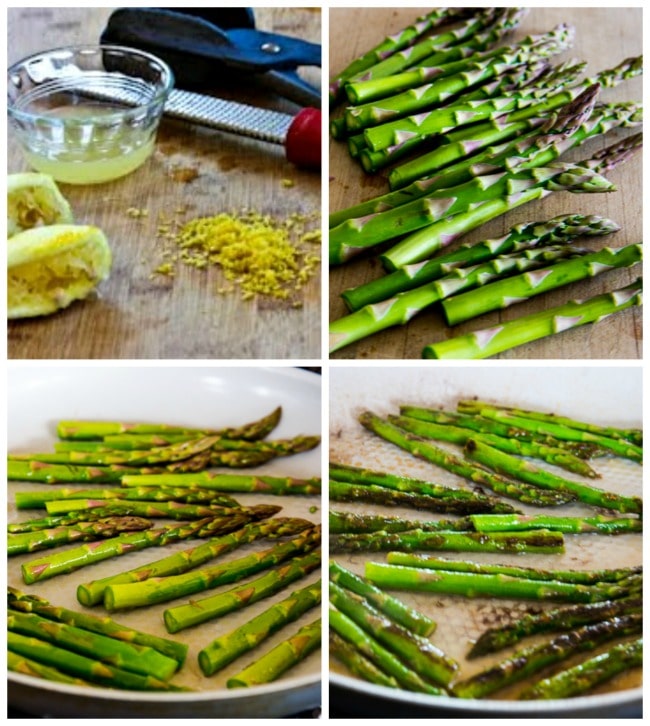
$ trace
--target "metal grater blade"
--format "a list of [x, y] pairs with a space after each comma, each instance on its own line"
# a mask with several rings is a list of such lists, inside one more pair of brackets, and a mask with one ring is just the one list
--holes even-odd
[[207, 126], [211, 128], [281, 145], [285, 143], [287, 133], [294, 119], [291, 115], [192, 92], [174, 89], [170, 94], [164, 108], [164, 115]]

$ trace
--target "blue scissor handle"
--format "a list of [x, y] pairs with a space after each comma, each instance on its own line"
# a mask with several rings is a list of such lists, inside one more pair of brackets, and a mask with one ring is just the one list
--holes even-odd
[[143, 49], [147, 48], [159, 54], [166, 50], [175, 54], [187, 54], [223, 64], [240, 71], [258, 72], [293, 69], [303, 65], [321, 66], [321, 49], [320, 45], [289, 36], [261, 31], [250, 27], [230, 28], [226, 30], [200, 16], [174, 10], [151, 8], [122, 8], [113, 13], [101, 37], [101, 42], [119, 43]]

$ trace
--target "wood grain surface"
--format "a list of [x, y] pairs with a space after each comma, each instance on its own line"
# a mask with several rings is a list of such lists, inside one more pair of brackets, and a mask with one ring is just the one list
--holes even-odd
[[[97, 225], [107, 233], [115, 259], [110, 279], [101, 285], [98, 295], [49, 317], [10, 322], [8, 333], [9, 358], [114, 359], [134, 358], [215, 359], [320, 359], [321, 284], [319, 274], [290, 301], [265, 298], [243, 302], [237, 294], [218, 295], [225, 279], [217, 268], [207, 272], [179, 265], [175, 278], [151, 274], [162, 261], [163, 246], [157, 236], [159, 223], [183, 208], [182, 220], [251, 208], [282, 220], [295, 213], [318, 216], [321, 206], [321, 174], [298, 170], [285, 160], [282, 147], [163, 119], [153, 156], [138, 171], [108, 184], [85, 186], [60, 185], [79, 222]], [[10, 63], [37, 51], [68, 44], [97, 42], [112, 8], [10, 8], [8, 14], [8, 53]], [[257, 27], [320, 43], [321, 16], [317, 9], [280, 8], [256, 10]], [[262, 88], [242, 88], [217, 75], [211, 93], [245, 103], [296, 114], [298, 107]], [[16, 141], [9, 136], [8, 172], [27, 170]], [[310, 68], [300, 72], [311, 83], [320, 84], [320, 69]], [[199, 174], [188, 183], [179, 179], [184, 169], [195, 169]], [[147, 210], [148, 216], [137, 220], [125, 213], [130, 208]], [[310, 224], [319, 229], [318, 218]]]
[[[641, 274], [639, 266], [631, 269], [619, 270], [557, 290], [499, 312], [489, 314], [450, 329], [445, 323], [441, 310], [433, 309], [418, 315], [406, 326], [389, 329], [332, 354], [332, 358], [353, 359], [387, 359], [420, 358], [422, 349], [427, 344], [561, 304], [569, 300], [588, 297], [629, 284]], [[596, 250], [605, 245], [617, 247], [642, 241], [642, 154], [637, 154], [632, 160], [608, 174], [619, 190], [606, 194], [585, 194], [555, 193], [543, 200], [527, 204], [484, 225], [463, 237], [463, 243], [500, 236], [515, 224], [546, 219], [566, 213], [598, 214], [611, 218], [621, 225], [620, 231], [606, 238], [578, 242]], [[574, 58], [588, 61], [587, 74], [592, 75], [642, 51], [642, 17], [640, 8], [606, 8], [536, 7], [530, 9], [519, 29], [509, 38], [516, 41], [531, 33], [545, 33], [561, 22], [572, 23], [576, 30], [575, 44], [570, 51], [556, 57], [558, 62]], [[515, 359], [636, 359], [641, 357], [641, 313], [638, 307], [610, 317], [594, 326], [587, 326], [516, 348], [497, 357]], [[409, 25], [420, 12], [414, 9], [333, 8], [330, 12], [330, 73], [334, 74], [389, 34]], [[386, 172], [368, 176], [349, 156], [344, 144], [332, 141], [330, 145], [330, 210], [339, 210], [388, 191]], [[330, 269], [330, 321], [347, 313], [340, 295], [343, 290], [380, 277], [383, 273], [378, 259], [356, 259], [343, 266]], [[610, 132], [605, 139], [599, 137], [570, 152], [563, 160], [580, 160], [634, 132], [624, 130]], [[642, 78], [637, 78], [612, 89], [604, 89], [600, 97], [605, 101], [642, 100]]]

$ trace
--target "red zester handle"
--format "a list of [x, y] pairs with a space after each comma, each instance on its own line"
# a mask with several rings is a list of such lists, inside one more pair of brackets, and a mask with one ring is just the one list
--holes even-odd
[[322, 119], [321, 110], [314, 108], [303, 108], [295, 117], [288, 131], [285, 143], [286, 157], [289, 161], [299, 167], [319, 169], [321, 165], [321, 151]]

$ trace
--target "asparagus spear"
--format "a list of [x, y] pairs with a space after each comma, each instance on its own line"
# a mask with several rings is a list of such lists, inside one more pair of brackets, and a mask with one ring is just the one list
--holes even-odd
[[342, 296], [349, 310], [353, 312], [367, 305], [385, 300], [399, 293], [438, 279], [457, 267], [465, 267], [487, 261], [501, 255], [554, 244], [566, 244], [577, 237], [609, 234], [621, 229], [615, 222], [601, 217], [574, 214], [558, 216], [548, 221], [523, 224], [514, 226], [504, 236], [461, 246], [456, 250], [424, 262], [406, 266], [396, 271], [365, 284], [343, 291]]
[[10, 651], [36, 661], [44, 665], [52, 666], [68, 674], [79, 677], [93, 683], [109, 687], [143, 691], [157, 691], [161, 690], [172, 691], [186, 690], [175, 686], [170, 683], [151, 676], [145, 676], [127, 671], [82, 655], [60, 648], [40, 639], [13, 632], [8, 632], [7, 637], [8, 647]]
[[316, 527], [299, 535], [294, 539], [275, 546], [261, 552], [255, 552], [241, 558], [222, 564], [173, 576], [149, 578], [141, 582], [109, 585], [104, 591], [104, 606], [110, 612], [121, 609], [145, 606], [193, 594], [223, 584], [231, 583], [270, 567], [298, 554], [309, 552], [317, 547], [320, 541], [320, 528]]
[[584, 459], [588, 459], [603, 455], [607, 452], [591, 442], [573, 442], [560, 439], [536, 432], [519, 428], [504, 422], [476, 415], [452, 411], [445, 411], [413, 406], [401, 406], [399, 411], [402, 415], [427, 421], [467, 428], [478, 433], [514, 439], [521, 441], [542, 443], [557, 448], [563, 448]]
[[442, 695], [444, 690], [425, 681], [411, 668], [392, 652], [381, 645], [346, 615], [330, 606], [329, 615], [329, 624], [331, 629], [384, 672], [395, 679], [401, 687], [410, 691], [428, 693], [432, 695]]
[[92, 684], [80, 678], [68, 675], [53, 667], [45, 665], [26, 657], [17, 654], [11, 651], [7, 651], [7, 669], [11, 671], [51, 681], [80, 686], [91, 686]]
[[122, 485], [128, 487], [134, 486], [193, 487], [201, 487], [220, 491], [237, 492], [262, 492], [268, 494], [321, 494], [321, 483], [319, 478], [305, 479], [299, 479], [291, 477], [285, 477], [233, 475], [222, 474], [205, 471], [191, 474], [155, 474], [129, 475], [122, 478]]
[[94, 563], [153, 546], [160, 546], [173, 542], [189, 538], [210, 536], [235, 530], [250, 520], [248, 515], [237, 514], [224, 517], [208, 518], [185, 524], [148, 530], [142, 532], [117, 536], [100, 542], [83, 545], [25, 563], [21, 567], [24, 583], [29, 584], [63, 574], [69, 573]]
[[363, 426], [377, 435], [416, 456], [480, 485], [487, 486], [499, 494], [538, 506], [556, 506], [575, 500], [575, 495], [569, 492], [551, 491], [532, 485], [506, 479], [453, 455], [422, 438], [409, 433], [389, 422], [382, 419], [371, 412], [365, 411], [358, 418]]
[[432, 571], [420, 568], [379, 563], [367, 561], [365, 575], [371, 582], [379, 587], [459, 595], [467, 597], [490, 597], [520, 599], [547, 600], [570, 602], [597, 602], [628, 595], [628, 589], [620, 585], [601, 583], [594, 585], [586, 585], [562, 582], [554, 580], [542, 581], [499, 574], [480, 574], [455, 571]]
[[395, 533], [382, 531], [365, 534], [342, 534], [330, 536], [330, 552], [387, 551], [397, 549], [403, 551], [423, 550], [513, 553], [556, 553], [564, 551], [564, 540], [561, 532], [554, 532], [544, 529], [537, 529], [533, 531], [523, 531], [516, 534], [508, 532], [493, 532], [489, 534], [481, 532], [425, 532], [418, 529]]
[[456, 502], [467, 502], [469, 509], [475, 504], [477, 509], [488, 510], [497, 513], [505, 513], [514, 511], [511, 505], [500, 502], [497, 498], [488, 496], [482, 493], [450, 487], [423, 480], [338, 463], [330, 462], [329, 471], [331, 479], [345, 483], [350, 483], [364, 485], [376, 485], [400, 492], [420, 494], [437, 498], [450, 499]]
[[499, 167], [506, 165], [511, 158], [524, 157], [524, 165], [531, 163], [526, 160], [535, 154], [535, 165], [547, 165], [570, 149], [580, 145], [591, 138], [608, 132], [618, 127], [628, 128], [637, 126], [643, 121], [640, 105], [636, 103], [597, 104], [588, 118], [589, 106], [577, 117], [566, 138], [561, 143], [546, 148], [543, 153], [538, 153], [538, 141], [565, 122], [565, 116], [581, 106], [585, 99], [585, 94], [595, 92], [596, 86], [585, 90], [578, 98], [560, 109], [549, 120], [545, 117], [527, 119], [507, 124], [495, 120], [492, 128], [484, 130], [472, 138], [462, 138], [457, 141], [449, 141], [436, 149], [421, 155], [394, 168], [389, 174], [389, 186], [393, 191], [384, 196], [390, 199], [392, 195], [412, 189], [416, 180], [427, 178], [430, 189], [457, 185], [470, 178], [475, 171], [485, 165]]
[[385, 506], [402, 506], [442, 513], [465, 514], [478, 511], [492, 511], [491, 507], [461, 499], [456, 499], [449, 497], [439, 497], [407, 491], [394, 491], [384, 487], [373, 485], [352, 484], [336, 480], [330, 480], [329, 487], [329, 493], [330, 501], [334, 501], [375, 503]]
[[[472, 206], [533, 188], [556, 190], [559, 186], [572, 185], [576, 175], [580, 178], [584, 175], [584, 167], [560, 164], [523, 168], [514, 162], [511, 169], [477, 169], [475, 174], [461, 184], [431, 191], [422, 197], [390, 209], [354, 219], [349, 219], [329, 230], [329, 265], [341, 264], [379, 244], [408, 233], [416, 232], [440, 220], [468, 211]], [[607, 191], [610, 185], [602, 176], [593, 178], [588, 186], [584, 186], [584, 191]], [[561, 134], [553, 134], [540, 141], [542, 151]]]
[[415, 554], [400, 551], [388, 552], [387, 559], [388, 564], [410, 567], [420, 567], [429, 569], [480, 574], [490, 574], [507, 575], [511, 577], [518, 577], [530, 580], [553, 581], [585, 585], [591, 585], [605, 582], [618, 584], [641, 574], [640, 568], [626, 568], [591, 570], [547, 570], [536, 568], [496, 564], [483, 564], [470, 561], [458, 560], [451, 560], [434, 556]]
[[120, 422], [64, 420], [57, 423], [57, 434], [61, 439], [92, 440], [101, 439], [109, 435], [128, 433], [137, 434], [185, 434], [195, 437], [214, 435], [226, 438], [255, 440], [265, 438], [278, 424], [282, 414], [282, 407], [278, 407], [258, 420], [240, 426], [220, 429], [200, 429], [166, 424], [146, 423], [124, 423]]
[[476, 34], [502, 20], [504, 16], [503, 11], [498, 12], [491, 9], [479, 12], [468, 18], [456, 27], [434, 35], [392, 55], [369, 68], [363, 72], [363, 78], [367, 80], [389, 76], [416, 65], [422, 60], [428, 57], [440, 49], [460, 44], [471, 38]]
[[9, 588], [8, 597], [9, 606], [13, 609], [28, 612], [35, 612], [46, 618], [123, 641], [152, 648], [178, 662], [179, 668], [186, 661], [188, 646], [183, 643], [136, 630], [128, 626], [116, 622], [108, 616], [100, 617], [62, 607], [52, 605], [45, 599], [35, 595], [23, 593], [13, 588]]
[[388, 420], [407, 431], [426, 438], [457, 444], [463, 446], [472, 438], [476, 439], [506, 453], [541, 459], [570, 471], [592, 478], [598, 478], [599, 474], [595, 471], [583, 460], [562, 448], [552, 447], [536, 442], [523, 441], [515, 438], [498, 436], [490, 434], [480, 434], [472, 433], [469, 429], [448, 424], [439, 424], [414, 418], [407, 415], [400, 416], [389, 416]]
[[177, 661], [164, 655], [149, 647], [129, 643], [66, 624], [53, 621], [33, 613], [25, 613], [10, 610], [8, 614], [8, 625], [9, 631], [37, 638], [74, 652], [143, 676], [152, 676], [164, 681], [169, 680], [179, 667]]
[[[643, 433], [641, 429], [635, 428], [620, 428], [609, 426], [604, 426], [578, 420], [556, 414], [499, 405], [498, 409], [518, 417], [531, 419], [545, 423], [552, 423], [556, 425], [587, 432], [610, 439], [622, 439], [627, 440], [640, 447], [643, 442]], [[461, 406], [476, 408], [476, 401], [471, 404], [462, 401]], [[482, 402], [485, 407], [491, 406], [489, 404]]]
[[545, 515], [487, 515], [471, 515], [470, 518], [477, 532], [492, 532], [517, 531], [542, 528], [552, 531], [559, 531], [567, 534], [576, 533], [599, 533], [612, 535], [616, 534], [642, 531], [642, 520], [635, 518], [613, 518], [600, 516], [586, 517], [556, 517]]
[[530, 462], [517, 458], [493, 448], [476, 439], [470, 439], [465, 446], [465, 451], [467, 456], [499, 473], [504, 474], [535, 485], [557, 491], [567, 491], [573, 494], [581, 501], [591, 505], [624, 512], [641, 513], [642, 509], [642, 502], [640, 498], [620, 495], [602, 490], [573, 480], [569, 480], [537, 467]]
[[200, 668], [205, 676], [211, 676], [245, 653], [256, 647], [271, 635], [289, 623], [293, 622], [310, 609], [321, 602], [321, 580], [295, 591], [282, 601], [275, 604], [243, 625], [227, 633], [221, 635], [199, 651], [198, 658]]
[[14, 501], [17, 509], [25, 509], [44, 508], [47, 502], [77, 499], [100, 499], [135, 500], [155, 502], [164, 502], [168, 501], [194, 503], [205, 502], [219, 506], [230, 507], [238, 506], [236, 500], [224, 494], [207, 489], [193, 488], [135, 487], [114, 489], [85, 489], [69, 488], [40, 490], [14, 493]]
[[500, 309], [565, 285], [595, 276], [611, 269], [634, 266], [640, 262], [642, 255], [642, 248], [640, 244], [633, 244], [617, 249], [606, 248], [579, 258], [557, 262], [552, 266], [527, 272], [477, 288], [442, 301], [442, 307], [449, 325], [455, 325], [493, 310]]
[[558, 423], [539, 421], [521, 416], [516, 416], [506, 411], [500, 413], [497, 407], [482, 403], [478, 407], [475, 402], [467, 401], [460, 401], [459, 406], [459, 411], [476, 413], [479, 407], [481, 416], [510, 424], [533, 433], [545, 435], [550, 435], [562, 440], [592, 443], [612, 451], [620, 456], [640, 460], [642, 456], [642, 447], [634, 444], [588, 431], [577, 429]]
[[417, 529], [427, 532], [440, 531], [472, 531], [474, 527], [468, 517], [464, 517], [454, 520], [414, 521], [392, 516], [370, 515], [329, 510], [329, 530], [331, 534], [363, 534], [376, 531], [395, 532]]
[[274, 681], [291, 668], [298, 664], [314, 651], [321, 647], [321, 620], [320, 618], [302, 627], [294, 634], [234, 676], [228, 679], [227, 688], [250, 687]]
[[330, 79], [329, 86], [329, 93], [330, 105], [334, 104], [342, 97], [345, 83], [350, 79], [361, 74], [368, 69], [399, 51], [410, 47], [420, 38], [431, 30], [453, 19], [459, 11], [453, 8], [438, 8], [430, 11], [416, 19], [415, 23], [406, 27], [396, 34], [388, 36], [379, 44], [356, 59], [337, 74]]
[[267, 520], [259, 523], [250, 523], [239, 529], [223, 536], [210, 539], [194, 547], [180, 551], [158, 560], [127, 571], [79, 585], [77, 589], [77, 599], [83, 605], [89, 607], [102, 602], [105, 588], [110, 585], [140, 582], [149, 578], [180, 574], [229, 552], [242, 545], [250, 543], [262, 537], [276, 538], [288, 535], [292, 536], [312, 527], [313, 523], [297, 518], [280, 518]]
[[519, 111], [504, 115], [496, 119], [482, 122], [466, 128], [461, 128], [447, 135], [448, 143], [423, 156], [422, 161], [416, 161], [391, 174], [391, 189], [405, 184], [411, 179], [430, 175], [463, 158], [470, 156], [494, 143], [514, 139], [524, 131], [542, 123], [546, 114], [573, 100], [586, 88], [595, 84], [608, 88], [637, 75], [642, 71], [642, 58], [628, 58], [614, 68], [603, 71], [591, 79], [587, 78], [561, 92], [548, 95], [538, 103], [530, 105]]
[[576, 300], [535, 313], [518, 317], [495, 326], [474, 331], [465, 335], [454, 337], [424, 346], [422, 353], [423, 358], [436, 359], [482, 359], [490, 357], [527, 343], [585, 325], [597, 323], [611, 315], [642, 304], [642, 278], [638, 278], [635, 282], [622, 288], [583, 300]]
[[135, 516], [115, 516], [99, 520], [95, 522], [83, 522], [73, 525], [16, 534], [7, 534], [7, 554], [11, 556], [53, 548], [69, 543], [79, 541], [95, 541], [105, 538], [112, 537], [121, 532], [139, 531], [151, 528], [153, 524], [149, 519]]
[[[493, 78], [501, 72], [504, 67], [511, 68], [523, 63], [560, 53], [570, 47], [574, 33], [570, 26], [560, 25], [549, 33], [531, 42], [523, 41], [516, 46], [501, 48], [497, 55], [480, 58], [475, 62], [462, 62], [465, 70], [418, 87], [384, 98], [375, 102], [363, 103], [346, 109], [345, 120], [348, 130], [353, 132], [379, 125], [385, 126], [388, 122], [431, 107], [453, 96]], [[529, 102], [533, 102], [536, 97], [532, 93]], [[371, 89], [375, 89], [377, 84], [372, 84]], [[505, 110], [509, 110], [507, 104]]]
[[527, 700], [534, 699], [554, 699], [572, 697], [585, 694], [598, 685], [609, 680], [620, 673], [635, 667], [641, 667], [643, 658], [643, 639], [640, 638], [629, 643], [622, 643], [612, 647], [604, 653], [591, 658], [584, 662], [555, 674], [532, 685], [519, 695], [519, 699]]
[[548, 610], [537, 613], [526, 613], [512, 623], [484, 631], [474, 644], [467, 655], [468, 659], [496, 652], [517, 643], [527, 636], [547, 632], [557, 632], [572, 629], [578, 626], [598, 622], [626, 614], [642, 612], [642, 603], [640, 598], [623, 598], [619, 600], [576, 605]]
[[571, 246], [554, 246], [503, 255], [471, 267], [456, 268], [439, 279], [416, 288], [399, 293], [395, 296], [379, 303], [365, 306], [357, 311], [332, 322], [329, 327], [331, 353], [358, 340], [390, 327], [407, 323], [417, 314], [427, 310], [437, 303], [466, 290], [471, 290], [497, 280], [508, 279], [515, 274], [537, 269], [567, 258], [571, 259], [585, 255], [587, 251]]
[[384, 646], [409, 663], [411, 668], [424, 679], [441, 686], [447, 687], [459, 668], [458, 664], [446, 655], [426, 638], [412, 633], [383, 614], [362, 597], [330, 581], [330, 601], [339, 611], [347, 616]]
[[165, 624], [168, 632], [175, 633], [229, 613], [255, 603], [264, 598], [272, 595], [321, 566], [321, 552], [311, 552], [304, 556], [291, 559], [280, 567], [269, 571], [260, 577], [227, 591], [207, 598], [192, 600], [185, 604], [166, 609], [163, 614]]
[[375, 608], [410, 632], [420, 636], [430, 636], [436, 628], [436, 623], [424, 614], [410, 607], [400, 600], [374, 586], [368, 581], [348, 570], [334, 560], [330, 560], [329, 569], [329, 577], [330, 581], [364, 598]]
[[[7, 465], [7, 476], [8, 480], [27, 481], [34, 481], [42, 483], [55, 484], [64, 482], [95, 483], [120, 483], [125, 475], [130, 474], [138, 475], [142, 473], [140, 469], [120, 465], [102, 466], [79, 466], [59, 464], [49, 464], [36, 461], [8, 460]], [[160, 472], [160, 468], [154, 468], [153, 471]]]
[[383, 686], [395, 688], [399, 688], [399, 684], [395, 678], [385, 673], [350, 643], [339, 636], [334, 631], [330, 630], [329, 637], [329, 645], [330, 655], [332, 655], [344, 664], [354, 674], [367, 681]]
[[[551, 190], [534, 187], [519, 193], [479, 204], [470, 211], [447, 218], [413, 234], [409, 235], [397, 245], [380, 257], [387, 268], [393, 270], [399, 267], [426, 259], [443, 246], [449, 244], [461, 235], [487, 221], [530, 201], [543, 198], [549, 194]], [[581, 176], [580, 169], [590, 167], [591, 171], [605, 172], [626, 161], [634, 153], [640, 149], [641, 136], [635, 135], [615, 144], [576, 165], [566, 165], [567, 177], [558, 177], [554, 191], [564, 190], [577, 192], [613, 190], [614, 187], [601, 176], [593, 178]]]
[[589, 651], [604, 643], [623, 636], [640, 634], [641, 630], [641, 614], [632, 614], [583, 626], [569, 633], [561, 635], [547, 642], [518, 651], [511, 657], [502, 661], [494, 666], [463, 681], [455, 683], [453, 689], [454, 695], [463, 698], [479, 698], [492, 694], [508, 685], [518, 682], [552, 664], [556, 664], [577, 652]]
[[242, 511], [246, 513], [247, 509], [239, 506], [231, 507], [226, 507], [214, 505], [192, 504], [173, 502], [149, 502], [145, 501], [112, 499], [105, 500], [83, 499], [70, 499], [72, 500], [50, 501], [46, 503], [47, 512], [52, 515], [61, 514], [99, 507], [116, 515], [122, 514], [153, 518], [165, 518], [181, 520], [200, 519], [213, 516], [232, 514]]

